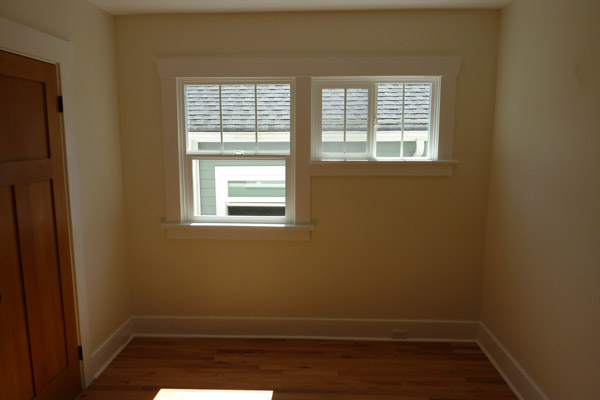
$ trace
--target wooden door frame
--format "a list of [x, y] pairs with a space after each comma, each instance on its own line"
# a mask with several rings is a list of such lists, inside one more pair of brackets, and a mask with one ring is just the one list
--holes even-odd
[[58, 93], [63, 96], [63, 112], [61, 120], [61, 125], [64, 142], [64, 155], [66, 159], [66, 171], [67, 203], [70, 233], [73, 285], [75, 300], [78, 340], [83, 349], [82, 378], [82, 385], [85, 389], [94, 378], [93, 374], [92, 355], [90, 344], [90, 327], [89, 323], [83, 250], [82, 231], [80, 213], [80, 202], [78, 192], [79, 185], [75, 139], [75, 129], [72, 90], [71, 68], [74, 58], [74, 48], [71, 43], [6, 19], [0, 16], [0, 50], [55, 64], [58, 72]]

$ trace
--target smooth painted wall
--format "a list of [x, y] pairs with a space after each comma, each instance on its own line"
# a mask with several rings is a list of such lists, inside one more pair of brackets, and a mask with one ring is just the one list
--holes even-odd
[[600, 105], [600, 2], [585, 0], [516, 0], [502, 14], [495, 127], [486, 243], [482, 321], [551, 399], [600, 399], [600, 203], [600, 131], [598, 120]]
[[[499, 11], [388, 11], [382, 12], [284, 13], [116, 16], [120, 122], [122, 141], [124, 181], [133, 283], [134, 315], [436, 319], [443, 320], [479, 320], [490, 150], [495, 94]], [[160, 85], [155, 63], [156, 57], [251, 54], [336, 53], [348, 54], [447, 55], [464, 57], [457, 90], [455, 153], [458, 164], [453, 177], [316, 177], [312, 179], [312, 219], [317, 225], [310, 242], [168, 240], [160, 224], [165, 215], [165, 198]]]
[[[47, 1], [41, 0], [0, 1], [0, 15], [15, 22], [68, 41], [74, 45], [74, 63], [71, 70], [75, 119], [78, 186], [78, 191], [82, 232], [83, 254], [86, 287], [77, 289], [86, 293], [91, 349], [88, 354], [94, 350], [131, 315], [131, 298], [129, 273], [126, 261], [124, 205], [122, 183], [117, 101], [114, 23], [113, 17], [84, 1], [76, 0]], [[80, 309], [86, 305], [79, 304]]]

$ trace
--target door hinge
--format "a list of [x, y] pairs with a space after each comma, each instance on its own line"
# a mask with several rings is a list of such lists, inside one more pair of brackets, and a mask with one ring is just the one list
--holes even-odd
[[78, 356], [79, 360], [83, 360], [83, 353], [82, 346], [78, 346]]
[[58, 96], [58, 111], [62, 113], [64, 109], [63, 100], [63, 96]]

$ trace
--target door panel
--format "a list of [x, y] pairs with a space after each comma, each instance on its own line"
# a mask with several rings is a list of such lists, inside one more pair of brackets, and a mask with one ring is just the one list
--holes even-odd
[[0, 219], [1, 259], [0, 288], [3, 298], [0, 302], [0, 348], [2, 355], [0, 366], [0, 400], [26, 399], [45, 400], [71, 400], [81, 388], [80, 370], [78, 357], [68, 212], [63, 151], [63, 141], [58, 103], [57, 69], [54, 65], [0, 51]]
[[31, 399], [34, 395], [33, 377], [30, 362], [30, 353], [21, 267], [14, 192], [11, 186], [0, 187], [0, 257], [2, 264], [0, 271], [0, 292], [2, 296], [0, 300], [0, 351], [0, 399], [7, 399], [22, 400]]
[[56, 230], [54, 219], [53, 197], [49, 180], [27, 184], [17, 185], [16, 190], [20, 226], [21, 252], [22, 256], [29, 327], [32, 332], [43, 332], [43, 335], [31, 335], [31, 348], [35, 381], [38, 392], [68, 366], [64, 318], [61, 296], [60, 274], [57, 251]]
[[[8, 161], [42, 159], [49, 158], [49, 145], [47, 124], [45, 116], [45, 90], [43, 83], [7, 76], [0, 76], [0, 93], [4, 94], [0, 98], [0, 126], [13, 133], [9, 135], [5, 134], [0, 135], [0, 162]], [[44, 116], [44, 118], [31, 118], [31, 115]]]

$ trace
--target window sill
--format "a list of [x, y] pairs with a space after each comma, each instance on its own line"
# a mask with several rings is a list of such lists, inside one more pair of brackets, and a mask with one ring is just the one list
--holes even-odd
[[390, 161], [384, 160], [378, 161], [364, 160], [325, 160], [321, 161], [311, 161], [309, 166], [311, 175], [316, 176], [413, 176], [452, 176], [457, 162], [453, 160], [435, 161], [428, 160], [410, 161]]
[[315, 229], [313, 224], [260, 224], [238, 223], [161, 223], [162, 227], [166, 230], [168, 239], [203, 239], [226, 240], [298, 240], [296, 241], [310, 240], [310, 232]]

